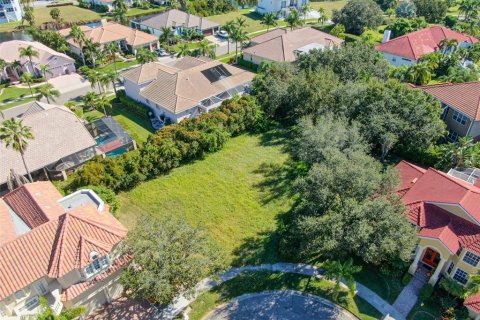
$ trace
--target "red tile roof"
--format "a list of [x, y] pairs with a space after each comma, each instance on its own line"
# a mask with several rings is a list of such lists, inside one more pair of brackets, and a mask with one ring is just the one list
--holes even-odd
[[480, 313], [480, 294], [475, 294], [477, 295], [474, 295], [465, 299], [464, 304], [466, 307], [476, 312], [476, 313]]
[[15, 239], [17, 235], [14, 228], [15, 228], [12, 220], [5, 203], [1, 198], [0, 201], [0, 227], [1, 225], [0, 234], [0, 245], [1, 245]]
[[4, 196], [4, 200], [17, 214], [31, 229], [49, 221], [57, 219], [65, 210], [57, 201], [63, 197], [54, 186], [48, 181], [40, 181], [38, 182], [30, 183], [18, 188]]
[[[25, 234], [11, 241], [0, 246], [0, 301], [20, 289], [45, 276], [57, 278], [64, 275], [71, 270], [81, 268], [89, 262], [90, 257], [86, 252], [90, 250], [94, 250], [101, 254], [105, 253], [123, 239], [128, 231], [108, 212], [108, 205], [102, 212], [98, 212], [95, 206], [87, 204], [62, 214], [56, 219], [41, 224]], [[48, 192], [42, 192], [41, 194], [33, 193], [37, 205], [21, 206], [16, 207], [26, 211], [33, 222], [38, 220], [31, 217], [34, 212], [50, 217], [50, 208], [43, 207], [53, 199], [47, 199], [47, 194], [53, 194]], [[32, 194], [24, 190], [32, 191], [40, 185], [35, 183], [26, 185], [22, 192], [16, 192], [14, 196], [17, 202], [21, 202], [20, 193], [24, 196], [27, 202], [31, 200]], [[51, 189], [48, 183], [44, 183], [45, 190]], [[46, 209], [49, 214], [44, 214]]]
[[417, 87], [434, 96], [439, 100], [465, 114], [474, 120], [480, 120], [480, 81], [473, 81], [475, 82], [457, 83], [448, 83]]
[[396, 38], [384, 43], [377, 45], [376, 48], [379, 51], [410, 59], [417, 60], [424, 55], [438, 50], [440, 42], [444, 39], [457, 39], [460, 44], [462, 42], [475, 43], [479, 41], [470, 35], [457, 32], [442, 26], [432, 26]]

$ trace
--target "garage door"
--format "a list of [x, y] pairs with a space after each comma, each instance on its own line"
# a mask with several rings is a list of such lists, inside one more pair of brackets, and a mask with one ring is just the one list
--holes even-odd
[[213, 33], [212, 29], [207, 30], [203, 31], [204, 36], [208, 36], [213, 35]]

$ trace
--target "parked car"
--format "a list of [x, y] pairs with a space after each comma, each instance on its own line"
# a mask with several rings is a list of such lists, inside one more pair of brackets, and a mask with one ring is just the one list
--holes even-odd
[[156, 51], [159, 57], [167, 56], [170, 54], [163, 48], [158, 48]]
[[160, 120], [158, 117], [157, 118], [153, 112], [149, 111], [148, 114], [149, 119], [154, 130], [158, 130], [162, 128], [165, 124], [164, 121]]
[[228, 33], [226, 33], [228, 32], [224, 30], [220, 30], [217, 32], [217, 36], [222, 38], [226, 38], [225, 39], [229, 37]]

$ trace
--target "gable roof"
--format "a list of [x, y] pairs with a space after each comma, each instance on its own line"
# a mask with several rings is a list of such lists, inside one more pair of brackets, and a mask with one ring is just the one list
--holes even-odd
[[23, 63], [29, 61], [28, 57], [20, 57], [19, 49], [28, 47], [29, 45], [33, 47], [38, 53], [39, 57], [32, 57], [33, 64], [43, 64], [48, 65], [58, 59], [63, 59], [74, 63], [74, 59], [70, 57], [65, 54], [58, 52], [50, 48], [39, 42], [35, 41], [11, 40], [12, 41], [0, 42], [0, 58], [4, 60], [8, 63], [12, 63], [13, 61], [17, 60]]
[[[54, 219], [39, 225], [30, 231], [9, 242], [0, 245], [0, 292], [0, 301], [4, 298], [45, 276], [58, 278], [75, 269], [81, 268], [89, 263], [89, 250], [95, 250], [100, 254], [104, 254], [125, 237], [127, 231], [108, 211], [108, 206], [105, 206], [102, 212], [98, 212], [96, 207], [91, 204], [85, 204], [62, 214]], [[57, 202], [61, 197], [60, 193], [56, 196], [43, 194], [35, 198], [38, 207], [42, 207], [42, 203]], [[49, 181], [42, 184], [34, 183], [35, 188], [54, 188]], [[29, 195], [24, 193], [23, 195], [28, 202]], [[27, 189], [33, 184], [27, 184]]]
[[211, 21], [202, 17], [199, 17], [176, 9], [172, 9], [167, 11], [151, 16], [145, 18], [141, 18], [134, 21], [139, 24], [144, 26], [159, 30], [163, 27], [179, 27], [194, 28], [202, 30], [206, 30], [214, 28], [219, 27], [218, 23]]
[[254, 38], [250, 41], [257, 44], [243, 50], [244, 52], [263, 58], [274, 61], [294, 61], [297, 57], [295, 52], [300, 49], [308, 46], [312, 46], [316, 48], [332, 48], [341, 44], [345, 41], [339, 38], [310, 27], [305, 27], [291, 31], [286, 29], [277, 29]]
[[417, 87], [434, 96], [444, 103], [454, 108], [468, 116], [474, 120], [480, 120], [480, 81], [473, 81], [475, 82], [455, 83], [449, 83], [421, 86]]
[[[104, 25], [93, 28], [85, 29], [84, 33], [87, 39], [91, 39], [95, 43], [106, 44], [115, 41], [125, 40], [127, 44], [135, 47], [137, 46], [144, 45], [158, 41], [158, 37], [136, 29], [113, 22], [109, 22]], [[72, 38], [68, 38], [66, 42], [78, 48], [78, 44]], [[62, 31], [62, 34], [69, 34], [65, 31]]]
[[440, 42], [444, 39], [456, 39], [460, 43], [464, 42], [471, 43], [475, 43], [479, 41], [472, 36], [454, 31], [448, 28], [441, 26], [431, 26], [393, 39], [387, 42], [377, 45], [376, 49], [382, 52], [391, 54], [410, 59], [417, 60], [424, 55], [438, 50]]
[[[206, 99], [250, 82], [253, 78], [254, 74], [234, 66], [228, 65], [215, 60], [211, 60], [205, 57], [196, 58], [192, 57], [185, 57], [168, 64], [162, 64], [157, 62], [132, 69], [122, 74], [126, 78], [138, 84], [151, 81], [140, 93], [142, 97], [174, 113], [179, 113], [200, 104], [202, 100]], [[219, 77], [217, 81], [212, 81], [207, 76], [208, 71], [219, 67], [230, 75], [226, 77]]]
[[[85, 127], [80, 119], [72, 112], [63, 106], [51, 105], [39, 102], [35, 102], [20, 116], [25, 126], [29, 126], [34, 137], [29, 143], [28, 147], [25, 152], [25, 160], [30, 170], [35, 171], [53, 163], [65, 157], [85, 149], [95, 146], [96, 142]], [[14, 169], [16, 173], [23, 175], [26, 173], [20, 154], [12, 149], [5, 146], [5, 144], [0, 144], [0, 184], [5, 183], [10, 169]]]

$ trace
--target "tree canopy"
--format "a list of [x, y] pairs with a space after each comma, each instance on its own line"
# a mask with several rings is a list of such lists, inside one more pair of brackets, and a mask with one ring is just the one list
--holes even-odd
[[347, 3], [340, 11], [336, 10], [333, 13], [332, 22], [341, 24], [345, 26], [347, 32], [359, 35], [366, 29], [376, 29], [381, 25], [383, 12], [379, 6], [372, 0], [352, 0], [347, 2]]
[[175, 296], [193, 289], [197, 282], [206, 277], [219, 272], [225, 267], [221, 249], [207, 238], [206, 234], [201, 230], [190, 226], [185, 220], [173, 215], [161, 218], [156, 218], [149, 215], [142, 215], [135, 228], [128, 235], [122, 252], [128, 254], [133, 253], [133, 261], [124, 271], [121, 277], [121, 282], [124, 286], [126, 293], [136, 298], [146, 299], [151, 302], [166, 305], [172, 301]]

